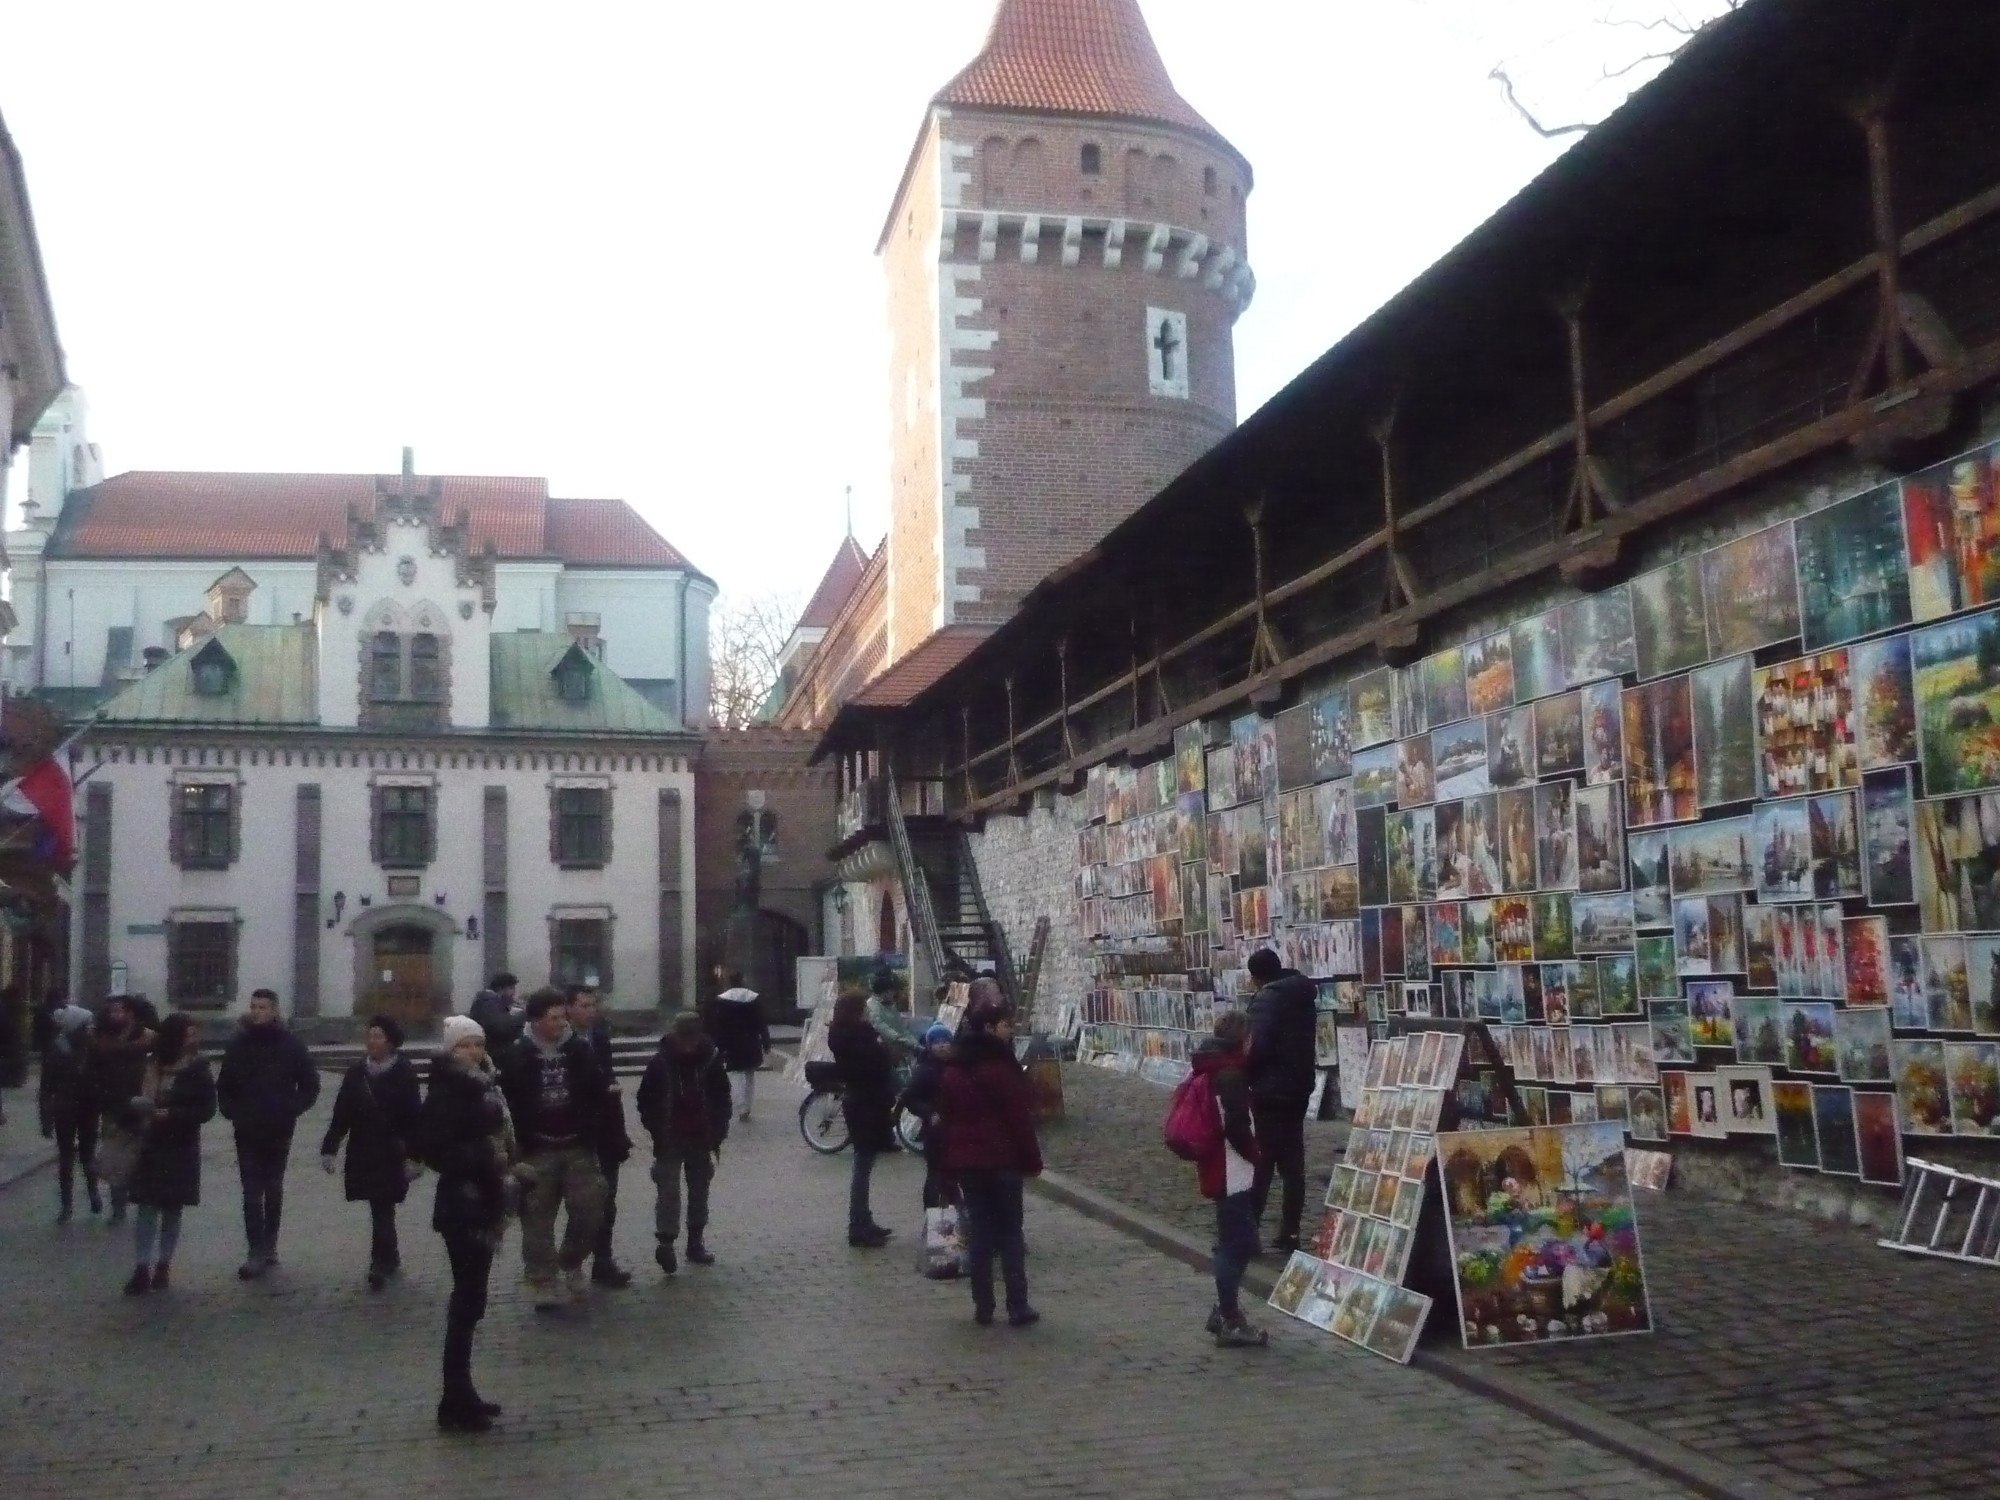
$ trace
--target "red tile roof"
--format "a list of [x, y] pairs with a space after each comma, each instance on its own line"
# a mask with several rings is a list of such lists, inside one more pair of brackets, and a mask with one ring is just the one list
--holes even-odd
[[1136, 0], [1002, 0], [983, 51], [935, 96], [934, 104], [1126, 118], [1178, 126], [1220, 139], [1220, 133], [1177, 94]]
[[813, 594], [801, 613], [796, 629], [825, 629], [831, 626], [867, 568], [869, 557], [851, 535], [844, 539]]
[[991, 626], [951, 625], [939, 629], [857, 691], [841, 708], [898, 708], [906, 706], [965, 659], [993, 632]]
[[[245, 559], [302, 558], [314, 555], [322, 533], [338, 545], [346, 535], [349, 507], [371, 514], [377, 497], [377, 476], [365, 474], [263, 474], [131, 471], [70, 497], [49, 551], [53, 557]], [[466, 510], [478, 546], [490, 539], [503, 559], [552, 558], [579, 565], [688, 567], [687, 561], [621, 501], [551, 499], [543, 478], [437, 476], [446, 519]], [[416, 476], [415, 487], [426, 492], [434, 476]]]

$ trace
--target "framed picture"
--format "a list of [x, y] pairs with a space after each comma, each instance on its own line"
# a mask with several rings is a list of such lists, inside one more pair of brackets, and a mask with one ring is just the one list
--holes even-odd
[[1485, 719], [1486, 747], [1486, 775], [1489, 783], [1496, 791], [1530, 785], [1537, 775], [1533, 707], [1521, 706], [1493, 713]]
[[1567, 692], [1534, 701], [1532, 708], [1537, 775], [1544, 778], [1582, 773], [1585, 759], [1581, 693]]
[[1910, 636], [1902, 634], [1857, 642], [1850, 649], [1850, 676], [1855, 695], [1856, 742], [1859, 762], [1864, 771], [1916, 761], [1919, 757]]
[[2000, 665], [2000, 611], [1990, 610], [1921, 628], [1910, 636], [1919, 749], [1926, 793], [1933, 797], [2000, 786], [2000, 687], [1994, 680], [1995, 665]]
[[1622, 891], [1625, 879], [1621, 792], [1616, 784], [1583, 786], [1574, 793], [1574, 824], [1578, 890], [1589, 893]]
[[1706, 619], [1707, 609], [1699, 555], [1684, 558], [1632, 580], [1630, 588], [1638, 676], [1647, 679], [1686, 670], [1707, 661], [1709, 654]]
[[1831, 790], [1858, 784], [1858, 755], [1852, 735], [1853, 697], [1847, 651], [1836, 650], [1752, 670], [1752, 681], [1758, 752], [1758, 796], [1773, 798]]
[[1565, 682], [1572, 687], [1600, 678], [1615, 678], [1638, 671], [1632, 608], [1628, 586], [1619, 586], [1583, 597], [1560, 608], [1560, 628]]
[[1701, 561], [1709, 647], [1718, 656], [1749, 652], [1800, 635], [1795, 552], [1790, 521], [1738, 539], [1701, 555]]
[[1684, 1000], [1648, 1001], [1649, 1020], [1652, 1028], [1653, 1054], [1655, 1062], [1662, 1065], [1691, 1064], [1697, 1061], [1691, 1031], [1688, 1001]]
[[1515, 623], [1510, 628], [1510, 653], [1516, 703], [1527, 703], [1562, 691], [1565, 686], [1557, 611], [1552, 610]]
[[1379, 667], [1352, 679], [1348, 686], [1349, 709], [1353, 725], [1352, 749], [1357, 750], [1382, 744], [1394, 738], [1393, 679], [1390, 667]]
[[1856, 1091], [1854, 1097], [1855, 1120], [1860, 1162], [1860, 1178], [1864, 1183], [1901, 1188], [1904, 1176], [1904, 1159], [1901, 1135], [1896, 1114], [1896, 1097], [1893, 1093]]
[[1859, 1177], [1861, 1167], [1853, 1089], [1841, 1084], [1814, 1084], [1812, 1088], [1814, 1113], [1821, 1170], [1829, 1174]]
[[1915, 846], [1914, 807], [1907, 768], [1901, 766], [1864, 773], [1861, 798], [1862, 859], [1867, 900], [1871, 906], [1884, 907], [1911, 904], [1916, 900], [1913, 852]]
[[1936, 1040], [1897, 1039], [1891, 1043], [1895, 1090], [1902, 1132], [1919, 1136], [1944, 1136], [1952, 1134], [1953, 1116], [1944, 1042]]
[[1893, 481], [1795, 520], [1794, 533], [1799, 583], [1802, 644], [1808, 652], [1909, 624], [1913, 615], [1900, 486]]
[[1696, 781], [1692, 702], [1688, 677], [1678, 676], [1656, 680], [1624, 691], [1622, 699], [1627, 822], [1634, 827], [1694, 820], [1699, 812]]
[[1732, 1027], [1738, 1063], [1782, 1066], [1785, 1062], [1785, 1020], [1781, 1001], [1773, 997], [1737, 995], [1731, 998]]
[[1748, 814], [1732, 818], [1673, 827], [1668, 835], [1672, 892], [1676, 897], [1756, 889], [1758, 884], [1756, 862], [1753, 857], [1752, 816]]
[[1780, 1165], [1807, 1170], [1818, 1170], [1821, 1164], [1812, 1084], [1782, 1079], [1771, 1084]]
[[1752, 658], [1745, 655], [1697, 668], [1690, 676], [1694, 721], [1698, 803], [1704, 809], [1750, 801], [1756, 794], [1756, 752], [1753, 709]]
[[1772, 1079], [1768, 1069], [1760, 1067], [1737, 1066], [1718, 1068], [1716, 1075], [1725, 1133], [1770, 1136], [1776, 1133], [1775, 1110], [1771, 1096]]
[[1915, 620], [1928, 621], [2000, 599], [2000, 501], [1996, 501], [1995, 448], [1988, 446], [1947, 461], [1903, 480], [1901, 487], [1908, 556], [1911, 607]]
[[1838, 1071], [1834, 1026], [1835, 1005], [1825, 1001], [1782, 1001], [1781, 1005], [1785, 1037], [1784, 1065], [1789, 1071], [1833, 1075]]

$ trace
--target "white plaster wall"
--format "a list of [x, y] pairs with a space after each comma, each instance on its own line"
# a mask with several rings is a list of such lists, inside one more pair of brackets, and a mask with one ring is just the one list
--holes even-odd
[[528, 630], [556, 630], [561, 628], [561, 617], [556, 601], [558, 582], [564, 570], [558, 562], [513, 562], [498, 564], [496, 568], [496, 606], [493, 618], [493, 629], [501, 631]]
[[600, 632], [608, 647], [605, 663], [617, 674], [627, 678], [679, 680], [679, 572], [593, 568], [586, 570], [566, 570], [558, 577], [555, 596], [557, 609], [552, 629], [563, 630], [569, 613], [594, 613], [600, 616]]
[[[438, 770], [437, 857], [423, 872], [385, 871], [371, 863], [368, 830], [371, 778], [425, 776], [428, 772], [360, 766], [245, 765], [226, 769], [240, 772], [243, 818], [238, 860], [228, 871], [183, 871], [169, 861], [168, 822], [176, 774], [214, 774], [218, 768], [120, 762], [94, 772], [114, 789], [109, 958], [126, 965], [128, 986], [162, 1000], [167, 993], [166, 938], [127, 929], [162, 923], [178, 908], [235, 909], [241, 919], [236, 1010], [244, 1008], [249, 990], [268, 984], [291, 1004], [296, 788], [304, 782], [322, 788], [320, 1014], [336, 1018], [355, 1014], [353, 923], [388, 904], [388, 875], [416, 873], [422, 884], [415, 904], [448, 913], [455, 925], [450, 974], [438, 976], [462, 1009], [496, 965], [480, 940], [465, 937], [465, 919], [483, 911], [483, 811], [486, 786], [506, 787], [509, 813], [509, 942], [506, 964], [531, 988], [549, 978], [549, 916], [560, 907], [599, 905], [612, 914], [614, 1005], [645, 1009], [658, 1005], [658, 800], [662, 787], [678, 787], [682, 800], [682, 992], [695, 993], [693, 774], [689, 771], [592, 773], [478, 768]], [[563, 777], [612, 783], [612, 859], [602, 871], [564, 871], [549, 859], [549, 789]], [[338, 925], [327, 929], [336, 891], [347, 896]], [[71, 947], [80, 963], [81, 929]]]

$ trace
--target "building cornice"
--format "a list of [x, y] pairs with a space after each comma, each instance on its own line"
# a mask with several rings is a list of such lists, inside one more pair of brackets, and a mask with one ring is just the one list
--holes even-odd
[[1218, 241], [1204, 231], [1160, 221], [1132, 217], [957, 206], [941, 210], [939, 236], [940, 260], [953, 260], [959, 236], [968, 229], [977, 234], [977, 260], [985, 264], [998, 260], [1002, 233], [1017, 239], [1011, 250], [1023, 264], [1039, 264], [1045, 251], [1052, 251], [1066, 268], [1084, 263], [1086, 247], [1093, 249], [1091, 264], [1116, 271], [1128, 260], [1149, 274], [1199, 282], [1207, 289], [1219, 292], [1241, 313], [1253, 299], [1257, 278], [1239, 248]]

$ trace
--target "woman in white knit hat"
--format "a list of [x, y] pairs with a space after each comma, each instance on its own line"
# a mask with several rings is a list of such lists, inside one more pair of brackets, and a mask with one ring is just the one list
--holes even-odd
[[439, 1054], [433, 1062], [417, 1137], [423, 1160], [438, 1173], [432, 1226], [444, 1239], [453, 1277], [443, 1352], [443, 1390], [437, 1413], [438, 1426], [450, 1432], [489, 1431], [501, 1408], [483, 1399], [473, 1386], [470, 1364], [473, 1334], [485, 1311], [492, 1260], [503, 1236], [507, 1211], [507, 1186], [516, 1154], [497, 1077], [487, 1058], [483, 1028], [468, 1016], [451, 1016], [443, 1023]]

